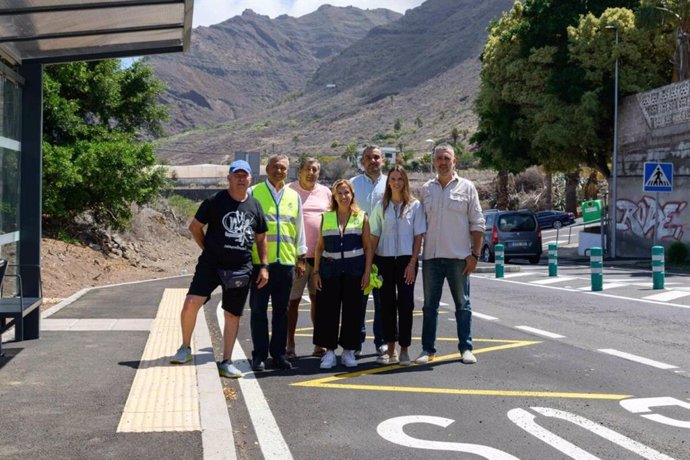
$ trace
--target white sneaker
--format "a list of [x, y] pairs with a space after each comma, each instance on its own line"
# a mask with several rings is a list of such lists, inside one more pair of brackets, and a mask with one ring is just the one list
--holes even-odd
[[336, 366], [336, 357], [334, 351], [330, 350], [329, 350], [322, 356], [321, 361], [320, 368], [323, 369], [330, 369]]
[[382, 345], [377, 348], [377, 352], [378, 356], [382, 356], [387, 353], [388, 349], [388, 347], [385, 343], [384, 345]]
[[397, 351], [393, 351], [392, 354], [388, 354], [387, 352], [387, 356], [389, 357], [388, 362], [390, 364], [397, 364], [401, 361], [399, 361], [399, 357]]
[[219, 375], [226, 378], [239, 378], [243, 377], [242, 372], [233, 365], [232, 361], [228, 360], [225, 360], [218, 365]]
[[462, 353], [462, 357], [461, 359], [464, 364], [473, 364], [477, 362], [477, 360], [471, 350], [466, 350]]
[[416, 364], [426, 364], [434, 360], [435, 358], [435, 354], [427, 352], [428, 351], [422, 351], [422, 352], [415, 361]]
[[341, 362], [344, 366], [349, 367], [356, 367], [358, 364], [356, 359], [352, 350], [343, 350], [342, 354], [341, 355]]

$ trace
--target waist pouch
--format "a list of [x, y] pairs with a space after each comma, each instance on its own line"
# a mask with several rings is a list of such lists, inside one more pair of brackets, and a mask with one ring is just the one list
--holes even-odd
[[224, 289], [230, 289], [241, 288], [247, 286], [250, 280], [251, 275], [251, 271], [247, 271], [246, 269], [238, 270], [217, 269], [217, 273], [223, 285]]

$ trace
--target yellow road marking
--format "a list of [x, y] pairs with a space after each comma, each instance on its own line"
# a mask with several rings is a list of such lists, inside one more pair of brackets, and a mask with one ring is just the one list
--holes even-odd
[[[590, 399], [601, 400], [620, 400], [631, 397], [634, 395], [576, 392], [562, 392], [511, 390], [499, 390], [479, 389], [412, 387], [389, 385], [373, 385], [349, 383], [343, 383], [344, 381], [377, 374], [393, 370], [403, 370], [407, 368], [397, 364], [334, 375], [291, 384], [293, 386], [315, 388], [343, 389], [367, 391], [383, 391], [417, 393], [482, 396], [523, 397], [546, 398]], [[539, 344], [541, 341], [506, 340], [494, 339], [474, 339], [475, 343], [499, 343], [503, 345], [496, 345], [474, 350], [475, 354], [491, 352]], [[438, 356], [426, 366], [441, 362], [460, 358], [460, 352], [446, 355]], [[457, 341], [456, 338], [436, 339], [442, 341]]]

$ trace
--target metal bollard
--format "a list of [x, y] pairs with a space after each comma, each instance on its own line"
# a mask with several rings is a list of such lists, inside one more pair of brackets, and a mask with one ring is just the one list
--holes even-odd
[[558, 269], [557, 252], [558, 250], [557, 243], [549, 243], [548, 250], [548, 272], [550, 277], [554, 277], [558, 275]]
[[591, 283], [592, 287], [592, 291], [603, 291], [603, 265], [602, 248], [598, 247], [592, 247], [590, 250]]
[[652, 246], [652, 259], [653, 281], [653, 289], [664, 289], [665, 273], [665, 269], [664, 246]]
[[504, 245], [500, 244], [496, 244], [494, 248], [495, 252], [495, 274], [496, 278], [504, 278]]

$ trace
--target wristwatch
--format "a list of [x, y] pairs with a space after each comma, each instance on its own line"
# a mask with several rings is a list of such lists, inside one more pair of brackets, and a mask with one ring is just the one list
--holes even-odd
[[470, 255], [475, 258], [476, 261], [479, 261], [479, 256], [475, 255], [477, 254], [471, 253]]
[[260, 264], [258, 265], [260, 269], [265, 269], [263, 268], [268, 269], [269, 267], [269, 265], [267, 264]]

